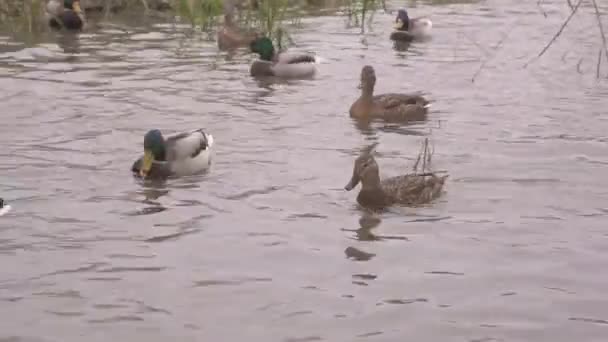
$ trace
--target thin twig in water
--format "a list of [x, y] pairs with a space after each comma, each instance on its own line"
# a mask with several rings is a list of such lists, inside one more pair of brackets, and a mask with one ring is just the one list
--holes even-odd
[[[512, 31], [513, 27], [517, 26], [515, 25], [511, 25], [511, 29], [505, 33], [501, 39], [493, 49], [494, 50], [494, 54], [490, 57], [482, 62], [482, 63], [471, 79], [471, 82], [474, 83], [476, 78], [480, 73], [483, 69], [487, 63], [495, 57], [497, 53], [497, 51], [502, 45]], [[517, 20], [516, 25], [518, 22]]]
[[537, 6], [540, 10], [544, 17], [547, 18], [547, 14], [544, 10], [542, 6], [542, 1], [544, 0], [538, 0], [537, 2]]
[[596, 69], [596, 78], [599, 79], [600, 77], [600, 69], [601, 65], [602, 49], [599, 49], [598, 59]]
[[525, 64], [524, 67], [525, 68], [531, 63], [542, 56], [549, 48], [554, 42], [561, 34], [572, 18], [577, 11], [583, 0], [579, 0], [575, 7], [573, 9], [571, 13], [562, 25], [558, 31], [549, 42], [537, 56]]
[[592, 0], [595, 10], [596, 17], [597, 19], [600, 32], [602, 38], [602, 42], [604, 50], [606, 54], [606, 58], [608, 59], [608, 50], [606, 38], [601, 20], [600, 13], [597, 4], [596, 0]]
[[574, 10], [574, 7], [571, 1], [572, 0], [567, 0], [567, 2], [571, 10]]

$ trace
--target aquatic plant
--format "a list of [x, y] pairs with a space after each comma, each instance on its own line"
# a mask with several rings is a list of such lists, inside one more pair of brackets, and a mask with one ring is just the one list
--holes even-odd
[[367, 18], [367, 27], [371, 28], [373, 20], [374, 13], [379, 9], [381, 5], [384, 10], [387, 11], [385, 0], [349, 0], [346, 4], [346, 13], [348, 20], [347, 25], [353, 27], [361, 27], [361, 34], [365, 33], [366, 21]]
[[193, 26], [197, 26], [204, 30], [208, 30], [217, 23], [217, 18], [223, 13], [223, 4], [222, 0], [174, 0], [173, 7], [177, 15], [189, 21]]
[[15, 32], [19, 31], [34, 32], [40, 29], [42, 25], [44, 13], [43, 11], [45, 0], [2, 0], [0, 3], [0, 24], [5, 28]]

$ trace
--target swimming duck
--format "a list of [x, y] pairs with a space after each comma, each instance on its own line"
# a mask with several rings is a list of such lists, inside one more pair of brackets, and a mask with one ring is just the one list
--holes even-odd
[[230, 50], [242, 47], [248, 47], [250, 43], [258, 37], [260, 33], [253, 31], [248, 31], [240, 29], [233, 21], [235, 8], [229, 1], [226, 1], [224, 8], [224, 20], [223, 27], [219, 30], [217, 35], [218, 47], [221, 50]]
[[164, 138], [160, 130], [154, 129], [147, 132], [144, 138], [144, 155], [134, 162], [131, 171], [137, 176], [144, 178], [162, 179], [174, 176], [186, 176], [196, 174], [208, 169], [211, 163], [212, 155], [213, 137], [200, 129], [177, 134]]
[[370, 150], [361, 154], [355, 161], [352, 178], [349, 183], [345, 186], [345, 190], [349, 191], [355, 188], [359, 182], [363, 185], [357, 197], [357, 201], [361, 206], [374, 209], [381, 209], [396, 204], [411, 206], [421, 205], [430, 202], [441, 194], [445, 181], [448, 176], [438, 176], [433, 173], [415, 174], [402, 175], [381, 180], [379, 174], [379, 168]]
[[283, 52], [276, 52], [273, 44], [270, 38], [266, 37], [260, 37], [251, 42], [250, 47], [251, 51], [260, 55], [260, 59], [253, 62], [250, 69], [251, 76], [275, 76], [285, 78], [301, 78], [313, 76], [316, 71], [315, 63], [317, 62], [317, 58], [313, 55], [307, 54], [295, 54]]
[[420, 18], [409, 18], [407, 11], [401, 8], [398, 12], [395, 22], [395, 31], [390, 35], [390, 39], [398, 41], [411, 41], [417, 39], [421, 39], [429, 36], [432, 27], [432, 23], [430, 19], [424, 17]]
[[373, 96], [376, 79], [374, 67], [367, 65], [362, 68], [359, 87], [361, 90], [361, 96], [352, 104], [349, 112], [351, 117], [359, 119], [369, 119], [378, 118], [391, 121], [414, 120], [420, 120], [424, 119], [430, 104], [424, 97], [418, 94], [404, 94], [390, 93]]
[[49, 18], [49, 24], [51, 28], [56, 29], [64, 28], [70, 30], [80, 30], [84, 27], [85, 19], [84, 13], [81, 9], [80, 4], [80, 0], [63, 0], [63, 3], [59, 0], [50, 0], [46, 6], [47, 15]]

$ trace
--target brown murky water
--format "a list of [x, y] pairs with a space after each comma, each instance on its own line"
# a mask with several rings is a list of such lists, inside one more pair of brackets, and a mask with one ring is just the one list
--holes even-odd
[[[217, 51], [214, 42], [188, 36], [184, 28], [166, 24], [116, 24], [82, 34], [78, 40], [50, 35], [29, 48], [3, 36], [0, 57], [1, 118], [0, 133], [0, 193], [14, 208], [0, 219], [0, 336], [2, 341], [360, 341], [605, 341], [608, 337], [608, 277], [602, 272], [608, 262], [607, 81], [595, 79], [599, 37], [591, 2], [587, 0], [560, 39], [539, 61], [522, 68], [542, 48], [569, 13], [565, 1], [544, 1], [545, 18], [534, 1], [499, 0], [475, 2], [418, 2], [411, 15], [432, 15], [433, 39], [399, 52], [388, 39], [393, 15], [378, 13], [364, 43], [356, 28], [347, 28], [341, 16], [307, 18], [293, 33], [299, 49], [315, 51], [325, 59], [315, 80], [262, 83], [247, 76], [251, 56], [244, 53], [231, 57]], [[423, 136], [431, 136], [435, 145], [435, 168], [451, 172], [445, 196], [431, 206], [417, 209], [398, 208], [370, 217], [354, 206], [356, 193], [343, 191], [359, 149], [377, 140], [381, 173], [393, 176], [411, 166]], [[217, 141], [215, 164], [209, 174], [168, 182], [164, 188], [145, 188], [130, 177], [130, 164], [142, 151], [142, 136], [150, 127], [172, 132], [205, 127]], [[358, 95], [357, 82], [363, 64], [375, 65], [379, 92], [424, 90], [435, 102], [427, 122], [404, 126], [378, 124], [360, 128], [348, 118], [348, 108]], [[485, 59], [486, 65], [473, 84], [471, 79]], [[491, 50], [508, 33], [498, 54]]]

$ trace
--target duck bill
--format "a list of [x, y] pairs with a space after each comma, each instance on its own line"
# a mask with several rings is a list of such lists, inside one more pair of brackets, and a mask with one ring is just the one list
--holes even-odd
[[350, 191], [355, 188], [358, 184], [360, 180], [358, 176], [359, 175], [353, 174], [352, 178], [351, 179], [348, 184], [344, 187], [345, 190]]
[[401, 19], [397, 19], [395, 24], [394, 27], [395, 29], [399, 29], [403, 27], [403, 21]]
[[147, 150], [144, 153], [144, 155], [142, 163], [140, 170], [140, 176], [142, 177], [146, 177], [149, 173], [153, 163], [154, 157], [151, 151]]

